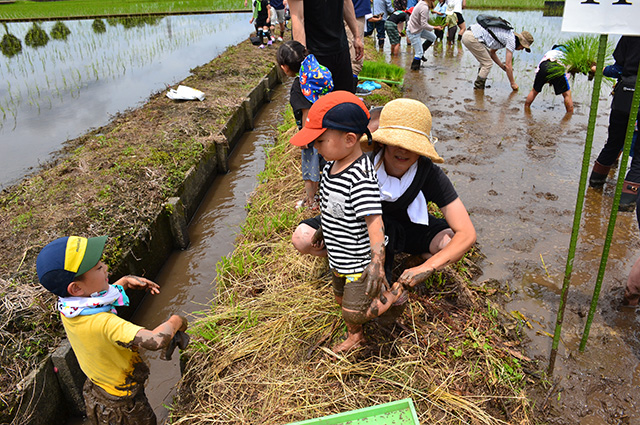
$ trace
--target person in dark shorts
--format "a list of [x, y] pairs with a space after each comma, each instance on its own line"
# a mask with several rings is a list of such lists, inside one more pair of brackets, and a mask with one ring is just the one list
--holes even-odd
[[563, 95], [565, 108], [567, 113], [572, 114], [574, 109], [571, 92], [567, 76], [565, 67], [561, 62], [564, 56], [563, 45], [554, 45], [551, 51], [547, 51], [537, 66], [533, 87], [525, 100], [525, 108], [529, 108], [537, 96], [542, 90], [544, 85], [548, 83], [553, 86], [556, 95]]

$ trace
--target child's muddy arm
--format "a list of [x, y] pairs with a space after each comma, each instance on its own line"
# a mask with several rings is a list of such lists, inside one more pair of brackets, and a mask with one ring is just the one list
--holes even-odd
[[154, 282], [143, 277], [128, 275], [121, 278], [113, 284], [120, 285], [125, 289], [139, 289], [137, 290], [145, 289], [154, 295], [159, 294], [159, 286]]
[[167, 347], [167, 346], [177, 331], [184, 331], [187, 329], [188, 323], [186, 319], [178, 315], [172, 315], [169, 319], [152, 330], [142, 329], [137, 333], [133, 341], [133, 345], [154, 351]]
[[385, 240], [383, 219], [381, 215], [371, 215], [364, 218], [367, 224], [371, 247], [371, 261], [363, 273], [361, 278], [366, 284], [366, 293], [369, 297], [373, 298], [377, 296], [382, 292], [389, 289], [384, 270], [385, 256], [385, 251], [384, 240]]

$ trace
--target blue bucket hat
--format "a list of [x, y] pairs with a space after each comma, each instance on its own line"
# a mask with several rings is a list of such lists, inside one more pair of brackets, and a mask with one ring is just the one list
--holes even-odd
[[334, 85], [331, 73], [329, 69], [319, 63], [313, 54], [309, 54], [304, 60], [301, 65], [299, 75], [301, 88], [302, 92], [306, 99], [313, 103], [317, 101], [319, 97], [332, 91], [334, 87]]

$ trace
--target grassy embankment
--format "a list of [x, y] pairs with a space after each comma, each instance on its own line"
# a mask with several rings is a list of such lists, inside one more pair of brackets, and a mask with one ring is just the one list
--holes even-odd
[[[192, 344], [185, 354], [188, 361], [172, 416], [175, 424], [283, 424], [410, 397], [416, 402], [422, 423], [534, 424], [532, 390], [540, 382], [529, 374], [536, 365], [519, 352], [520, 337], [518, 329], [498, 307], [500, 289], [473, 282], [479, 271], [473, 262], [480, 257], [476, 251], [431, 277], [413, 295], [399, 325], [392, 326], [371, 321], [365, 329], [370, 342], [367, 346], [346, 356], [333, 356], [329, 348], [344, 338], [345, 329], [340, 310], [334, 303], [326, 260], [299, 255], [290, 242], [291, 234], [300, 219], [314, 213], [294, 210], [294, 202], [303, 195], [299, 164], [299, 150], [287, 142], [296, 129], [289, 111], [276, 142], [268, 154], [266, 169], [260, 176], [260, 185], [249, 201], [247, 217], [233, 253], [218, 263], [218, 296], [210, 310], [202, 312], [191, 327]], [[398, 262], [397, 272], [414, 259], [409, 257]]]
[[[171, 14], [195, 12], [234, 10], [245, 9], [243, 0], [191, 0], [175, 1], [165, 0], [151, 1], [129, 0], [72, 0], [41, 2], [19, 0], [15, 3], [0, 5], [0, 20], [58, 19], [86, 17], [150, 14]], [[544, 0], [467, 0], [467, 7], [474, 9], [495, 9], [528, 10], [544, 9]]]
[[59, 342], [63, 332], [55, 306], [55, 299], [38, 284], [35, 268], [35, 258], [45, 244], [58, 237], [73, 234], [83, 236], [110, 235], [104, 257], [112, 269], [121, 261], [123, 253], [133, 244], [162, 210], [165, 203], [180, 187], [188, 170], [199, 162], [201, 155], [214, 144], [225, 142], [221, 132], [226, 122], [249, 92], [273, 66], [275, 49], [258, 50], [247, 41], [228, 50], [210, 63], [194, 69], [191, 76], [180, 83], [203, 90], [207, 96], [203, 102], [172, 102], [162, 92], [153, 96], [144, 107], [116, 116], [111, 123], [69, 142], [57, 160], [15, 186], [0, 192], [0, 292], [2, 299], [0, 314], [0, 344], [2, 348], [0, 384], [0, 423], [10, 423], [20, 389], [19, 383]]

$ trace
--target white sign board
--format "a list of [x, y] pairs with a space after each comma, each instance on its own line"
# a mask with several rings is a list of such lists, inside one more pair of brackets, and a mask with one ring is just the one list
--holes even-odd
[[640, 35], [640, 0], [565, 0], [563, 19], [562, 26], [562, 31], [571, 32], [606, 34]]

